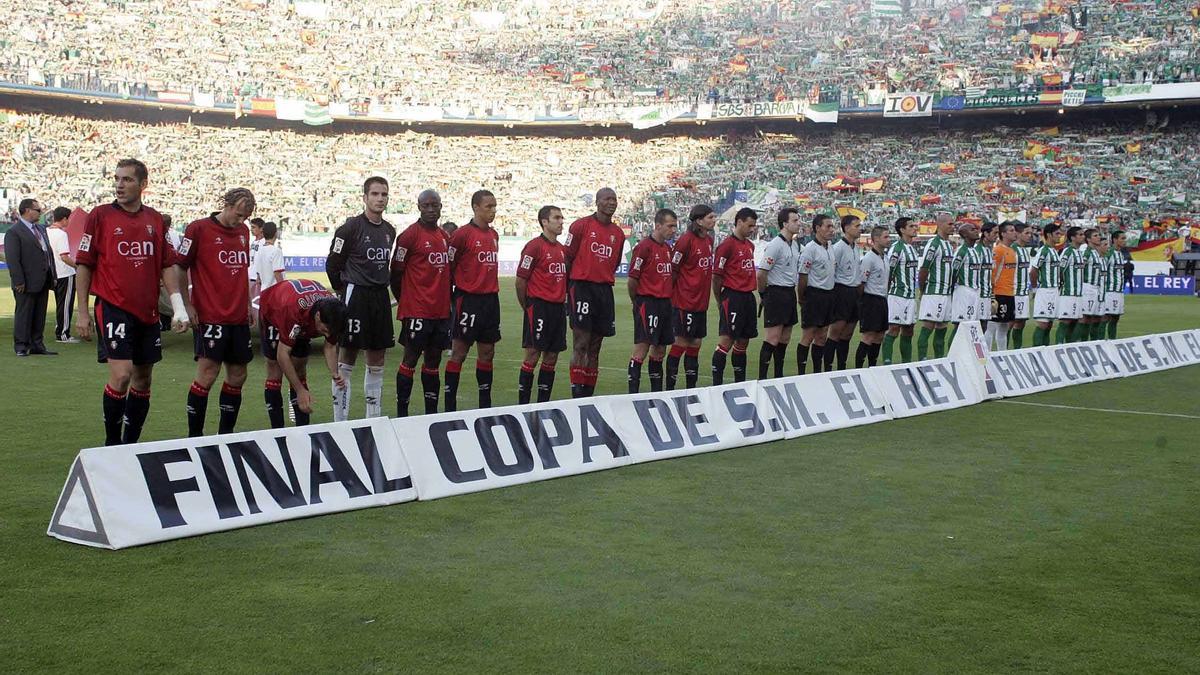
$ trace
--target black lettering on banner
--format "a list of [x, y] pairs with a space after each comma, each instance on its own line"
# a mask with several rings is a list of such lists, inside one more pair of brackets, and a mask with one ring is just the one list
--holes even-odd
[[916, 368], [925, 386], [928, 395], [933, 404], [938, 405], [949, 403], [950, 399], [939, 392], [944, 383], [937, 378], [938, 368], [931, 365], [923, 365]]
[[995, 373], [1003, 380], [1006, 390], [1011, 391], [1016, 391], [1022, 389], [1027, 388], [1027, 384], [1023, 381], [1018, 373], [1018, 367], [1014, 367], [1019, 363], [1019, 358], [1000, 355], [992, 355], [990, 358], [991, 371]]
[[1036, 356], [1037, 361], [1040, 365], [1042, 371], [1051, 384], [1058, 384], [1062, 382], [1063, 378], [1055, 375], [1054, 370], [1050, 365], [1048, 358], [1045, 352], [1038, 352]]
[[1151, 360], [1151, 364], [1153, 368], [1158, 369], [1164, 367], [1166, 364], [1159, 356], [1152, 344], [1152, 340], [1149, 338], [1143, 338], [1141, 341], [1142, 346], [1148, 356]]
[[961, 382], [958, 376], [956, 363], [952, 361], [944, 364], [942, 363], [937, 364], [937, 368], [940, 372], [945, 382], [948, 382], [953, 390], [957, 400], [962, 401], [967, 399], [961, 386]]
[[870, 405], [872, 400], [866, 386], [865, 380], [861, 374], [856, 373], [851, 376], [855, 383], [862, 401], [865, 403], [868, 415], [873, 416], [886, 415], [886, 407], [882, 405], [873, 407]]
[[[518, 419], [511, 415], [479, 417], [473, 425], [484, 458], [492, 472], [498, 476], [506, 476], [527, 473], [533, 470], [533, 457], [524, 437], [523, 431]], [[515, 457], [515, 463], [510, 465], [505, 462], [493, 431], [496, 426], [504, 428]]]
[[[558, 408], [548, 410], [539, 410], [525, 413], [527, 425], [544, 469], [553, 469], [561, 467], [553, 449], [570, 444], [573, 440], [573, 434], [565, 414]], [[547, 422], [554, 424], [557, 433], [552, 436], [547, 433]]]
[[[383, 466], [378, 450], [372, 426], [363, 426], [352, 430], [362, 458], [372, 484], [373, 493], [378, 494], [403, 490], [412, 488], [412, 481], [410, 476], [403, 476], [399, 478], [389, 479]], [[291, 469], [290, 461], [286, 460], [289, 469]]]
[[1079, 366], [1081, 370], [1086, 376], [1094, 378], [1097, 374], [1096, 366], [1098, 365], [1098, 361], [1091, 352], [1091, 348], [1087, 345], [1079, 345], [1071, 351], [1074, 355], [1072, 358]]
[[[335, 482], [341, 483], [350, 498], [357, 498], [371, 494], [355, 472], [330, 432], [310, 433], [311, 444], [310, 465], [310, 504], [322, 503], [320, 489], [322, 485]], [[322, 455], [330, 465], [330, 471], [320, 471]]]
[[268, 460], [257, 442], [253, 441], [230, 442], [229, 448], [230, 455], [250, 514], [261, 513], [246, 471], [247, 466], [279, 507], [285, 509], [306, 505], [306, 501], [290, 455], [285, 437], [280, 436], [275, 438], [287, 478], [286, 482]]
[[917, 385], [914, 375], [915, 371], [911, 368], [893, 369], [892, 374], [899, 391], [904, 399], [906, 408], [910, 410], [927, 407], [928, 403]]
[[777, 385], [762, 385], [767, 393], [777, 418], [785, 421], [787, 427], [791, 429], [798, 429], [816, 426], [814, 421], [795, 383], [784, 383], [782, 393]]
[[850, 384], [850, 379], [845, 376], [834, 376], [830, 381], [834, 390], [838, 397], [842, 407], [850, 419], [859, 419], [867, 416], [867, 412], [853, 404], [858, 398], [858, 393], [846, 390]]
[[693, 394], [691, 395], [678, 396], [673, 398], [679, 417], [682, 421], [693, 446], [697, 446], [717, 443], [719, 439], [715, 436], [702, 434], [698, 425], [708, 423], [707, 417], [702, 414], [692, 414], [688, 407], [700, 403], [699, 397]]
[[1192, 333], [1184, 333], [1182, 337], [1188, 349], [1191, 353], [1193, 358], [1192, 360], [1200, 360], [1200, 343]]
[[185, 492], [199, 492], [200, 488], [195, 476], [177, 480], [170, 479], [166, 467], [169, 464], [193, 461], [185, 448], [177, 449], [138, 454], [137, 458], [142, 471], [144, 480], [161, 525], [164, 529], [187, 524], [180, 512], [176, 495]]
[[[641, 399], [633, 402], [635, 410], [652, 448], [656, 452], [679, 449], [685, 445], [682, 433], [675, 421], [669, 405], [663, 399]], [[659, 430], [658, 426], [655, 422], [655, 417], [661, 422], [665, 432], [665, 437]]]
[[1183, 363], [1184, 361], [1183, 357], [1174, 343], [1170, 335], [1161, 335], [1160, 339], [1163, 348], [1162, 351], [1166, 354], [1166, 359], [1176, 364]]
[[454, 483], [464, 483], [486, 479], [486, 474], [482, 468], [467, 471], [463, 471], [457, 460], [453, 447], [449, 440], [449, 433], [457, 431], [466, 431], [467, 427], [464, 421], [460, 419], [455, 419], [431, 424], [428, 433], [431, 444], [443, 474], [448, 480]]
[[1148, 370], [1148, 366], [1143, 362], [1141, 354], [1132, 343], [1118, 343], [1117, 347], [1123, 361], [1128, 366], [1131, 371], [1138, 372], [1144, 372]]
[[1120, 370], [1112, 359], [1107, 350], [1101, 346], [1097, 345], [1091, 348], [1094, 350], [1096, 359], [1103, 373], [1119, 374]]
[[746, 390], [732, 389], [722, 393], [728, 411], [734, 422], [739, 423], [751, 422], [750, 427], [742, 426], [738, 428], [745, 438], [761, 435], [765, 432], [765, 428], [758, 416], [756, 406], [753, 402], [743, 403], [738, 403], [738, 399], [751, 398]]
[[1060, 348], [1055, 351], [1056, 358], [1065, 377], [1072, 382], [1079, 379], [1073, 368], [1068, 362], [1067, 353], [1065, 348]]
[[196, 450], [213, 500], [214, 506], [220, 519], [239, 517], [243, 515], [238, 507], [233, 489], [221, 455], [219, 446], [211, 445], [207, 446], [198, 446]]
[[[612, 428], [605, 421], [595, 406], [591, 405], [582, 405], [579, 410], [582, 441], [582, 463], [590, 463], [592, 460], [590, 451], [592, 447], [603, 445], [608, 448], [614, 458], [628, 456], [628, 452], [623, 442]], [[591, 429], [595, 429], [599, 433], [593, 434]]]

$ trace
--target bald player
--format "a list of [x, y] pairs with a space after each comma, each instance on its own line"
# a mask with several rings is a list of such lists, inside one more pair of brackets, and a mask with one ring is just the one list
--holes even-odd
[[595, 195], [596, 212], [573, 222], [566, 238], [569, 285], [568, 290], [570, 318], [573, 335], [573, 350], [570, 372], [573, 398], [593, 396], [599, 372], [599, 356], [604, 338], [615, 335], [615, 310], [613, 292], [616, 271], [621, 261], [625, 240], [624, 231], [612, 220], [619, 203], [615, 191], [607, 187], [599, 190]]

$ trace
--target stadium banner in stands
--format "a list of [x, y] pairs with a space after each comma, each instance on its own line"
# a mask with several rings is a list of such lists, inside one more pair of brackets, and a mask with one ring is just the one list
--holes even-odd
[[[989, 89], [982, 92], [970, 92], [966, 98], [964, 104], [966, 108], [986, 108], [1009, 107], [1038, 105], [1040, 98], [1039, 92], [1024, 92], [1012, 89]], [[973, 97], [970, 93], [978, 93], [979, 95]]]
[[1084, 104], [1087, 94], [1087, 89], [1070, 89], [1062, 92], [1062, 105], [1065, 107], [1078, 107]]
[[1133, 275], [1130, 280], [1130, 286], [1132, 294], [1169, 295], [1194, 295], [1196, 290], [1196, 277], [1157, 275]]
[[806, 105], [805, 101], [797, 100], [789, 101], [741, 103], [721, 103], [712, 105], [708, 117], [702, 117], [698, 111], [697, 118], [702, 119], [797, 117], [803, 117]]
[[48, 535], [75, 543], [114, 549], [302, 517], [416, 500], [408, 468], [388, 419], [378, 419], [137, 444], [83, 450], [76, 457], [48, 528]]
[[933, 113], [933, 95], [928, 93], [910, 92], [890, 93], [885, 96], [883, 113], [883, 117], [931, 117]]

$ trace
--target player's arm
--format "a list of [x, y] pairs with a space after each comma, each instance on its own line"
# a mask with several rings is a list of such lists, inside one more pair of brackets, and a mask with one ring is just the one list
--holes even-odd
[[409, 230], [406, 230], [402, 235], [397, 238], [390, 266], [389, 282], [393, 295], [399, 305], [401, 295], [402, 283], [405, 269], [407, 252], [410, 246], [410, 242], [406, 236]]
[[303, 412], [312, 413], [312, 395], [297, 373], [295, 365], [291, 355], [292, 347], [280, 339], [277, 348], [277, 361], [283, 373], [297, 397], [297, 407]]
[[929, 270], [933, 263], [929, 255], [931, 244], [927, 242], [923, 250], [919, 267], [918, 276], [918, 287], [924, 292], [929, 274]]
[[173, 314], [172, 319], [172, 331], [182, 333], [187, 330], [191, 322], [188, 306], [184, 301], [182, 293], [187, 291], [187, 274], [179, 265], [175, 264], [162, 269], [161, 280], [168, 294], [172, 307]]
[[808, 283], [808, 273], [800, 273], [798, 278], [797, 287], [796, 285], [797, 300], [798, 304], [803, 305], [804, 303], [804, 296]]
[[337, 344], [325, 338], [323, 348], [323, 355], [332, 380], [333, 384], [340, 389], [346, 387], [346, 379], [339, 373], [338, 366], [338, 348]]
[[582, 221], [576, 221], [569, 227], [568, 231], [565, 256], [568, 266], [572, 265], [580, 249], [583, 238], [581, 235], [583, 228]]
[[1038, 282], [1040, 269], [1039, 267], [1040, 255], [1031, 256], [1029, 265], [1030, 283], [1031, 287], [1036, 287]]
[[76, 284], [76, 297], [75, 328], [77, 336], [86, 341], [90, 341], [92, 332], [92, 318], [88, 307], [92, 272], [92, 267], [86, 264], [81, 263], [77, 265]]
[[627, 289], [629, 298], [632, 302], [636, 300], [637, 292], [640, 282], [640, 277], [642, 266], [645, 262], [644, 251], [636, 247], [634, 250], [627, 280]]
[[353, 243], [351, 228], [351, 222], [349, 219], [335, 231], [327, 258], [325, 268], [328, 279], [333, 290], [340, 295], [344, 293], [346, 284], [341, 275], [345, 269], [350, 247]]
[[774, 261], [774, 255], [770, 244], [768, 244], [764, 253], [763, 262], [756, 268], [756, 278], [757, 290], [759, 294], [764, 293], [767, 287], [767, 281], [769, 270], [773, 267]]

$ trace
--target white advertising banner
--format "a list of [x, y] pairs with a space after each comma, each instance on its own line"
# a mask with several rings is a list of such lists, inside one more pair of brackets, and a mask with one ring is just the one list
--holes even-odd
[[973, 364], [962, 364], [948, 358], [878, 367], [869, 370], [883, 396], [887, 400], [893, 416], [897, 418], [909, 417], [968, 406], [982, 401], [975, 380], [975, 370]]
[[929, 93], [907, 92], [903, 93], [890, 93], [885, 96], [883, 116], [888, 118], [895, 117], [931, 117], [933, 113], [933, 95]]
[[1110, 341], [1109, 345], [1114, 350], [1116, 359], [1123, 374], [1127, 376], [1159, 371], [1165, 369], [1200, 363], [1200, 331], [1193, 330], [1173, 333], [1149, 335]]

